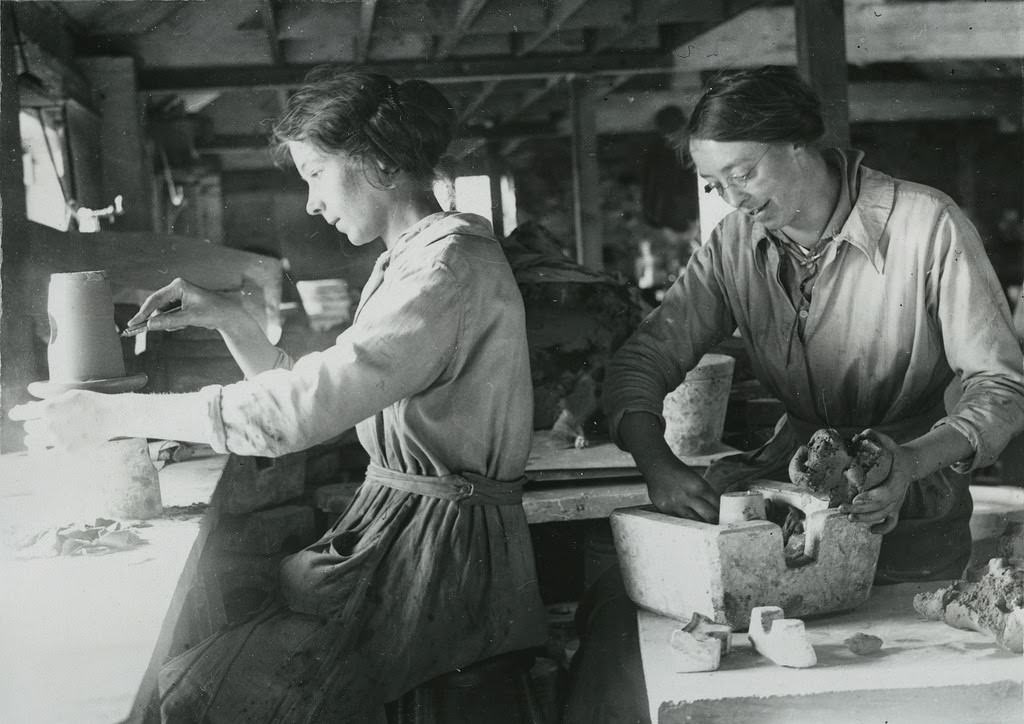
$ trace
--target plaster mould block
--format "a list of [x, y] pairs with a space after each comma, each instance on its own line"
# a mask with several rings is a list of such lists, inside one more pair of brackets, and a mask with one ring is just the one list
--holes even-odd
[[719, 668], [722, 657], [731, 652], [731, 639], [732, 629], [727, 625], [717, 623], [705, 615], [696, 613], [683, 628], [673, 630], [670, 637], [670, 645], [672, 653], [672, 661], [676, 671], [683, 673], [713, 671]]
[[716, 621], [745, 631], [752, 607], [769, 605], [780, 606], [795, 617], [853, 609], [865, 601], [870, 593], [882, 537], [871, 533], [868, 526], [851, 522], [819, 496], [799, 490], [791, 484], [766, 482], [752, 486], [768, 499], [784, 502], [805, 511], [805, 554], [813, 560], [799, 567], [786, 567], [781, 528], [770, 521], [748, 521], [722, 526], [660, 514], [651, 505], [617, 510], [611, 514], [611, 524], [624, 581], [630, 598], [640, 607], [678, 620], [690, 620], [696, 612], [710, 613]]
[[672, 659], [675, 670], [681, 673], [687, 673], [711, 671], [716, 670], [720, 667], [722, 648], [720, 641], [715, 639], [681, 629], [672, 631], [670, 642], [673, 655]]
[[802, 620], [784, 617], [783, 609], [776, 606], [753, 607], [750, 616], [748, 638], [756, 651], [778, 665], [793, 668], [808, 668], [817, 664], [817, 657], [808, 637]]

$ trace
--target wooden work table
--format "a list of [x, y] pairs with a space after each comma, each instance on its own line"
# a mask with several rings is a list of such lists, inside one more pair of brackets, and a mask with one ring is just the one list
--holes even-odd
[[[209, 455], [169, 465], [159, 472], [166, 515], [137, 530], [145, 545], [102, 555], [18, 559], [10, 548], [4, 548], [0, 563], [0, 652], [0, 721], [11, 724], [78, 724], [140, 721], [156, 685], [156, 673], [170, 650], [174, 627], [185, 604], [186, 590], [198, 563], [199, 554], [215, 521], [195, 505], [209, 502], [229, 456]], [[0, 522], [8, 539], [16, 526], [22, 532], [34, 520], [45, 521], [45, 511], [33, 510], [33, 469], [27, 456], [0, 456]]]
[[[647, 490], [631, 456], [608, 441], [596, 441], [592, 446], [578, 449], [555, 443], [548, 432], [535, 432], [526, 470], [530, 483], [524, 491], [523, 506], [530, 524], [607, 518], [613, 509], [650, 503]], [[691, 466], [700, 469], [705, 468], [714, 460], [739, 451], [721, 443], [713, 452], [682, 458]]]
[[[1000, 649], [989, 637], [921, 618], [911, 606], [914, 594], [939, 588], [941, 583], [875, 587], [868, 601], [855, 611], [805, 619], [806, 628], [819, 660], [815, 668], [789, 669], [775, 665], [752, 650], [745, 633], [733, 634], [733, 652], [723, 658], [719, 671], [700, 673], [676, 673], [669, 639], [672, 631], [682, 625], [677, 621], [642, 611], [638, 613], [641, 651], [652, 719], [656, 724], [757, 722], [761, 724], [818, 724], [822, 722], [906, 723], [969, 722], [1018, 722], [1024, 720], [1024, 657]], [[878, 653], [867, 656], [854, 655], [843, 642], [858, 631], [880, 637], [884, 645]]]

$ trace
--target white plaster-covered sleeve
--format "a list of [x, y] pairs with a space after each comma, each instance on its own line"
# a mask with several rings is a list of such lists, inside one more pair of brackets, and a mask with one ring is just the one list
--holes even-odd
[[216, 393], [215, 425], [221, 428], [215, 436], [225, 450], [240, 454], [275, 456], [303, 449], [327, 440], [399, 400], [426, 389], [445, 371], [458, 342], [462, 320], [461, 292], [454, 276], [440, 261], [431, 266], [411, 270], [375, 292], [359, 314], [354, 325], [341, 334], [331, 348], [299, 358], [290, 369], [272, 369], [250, 379], [220, 388]]
[[982, 243], [975, 230], [957, 208], [950, 207], [940, 216], [937, 227], [937, 252], [932, 276], [938, 280], [934, 294], [946, 355], [951, 368], [960, 378], [964, 392], [949, 415], [936, 423], [950, 426], [968, 438], [976, 454], [954, 467], [961, 472], [992, 464], [1010, 439], [1024, 427], [1024, 373], [1020, 346], [1014, 333], [1009, 307], [994, 272], [988, 263]]

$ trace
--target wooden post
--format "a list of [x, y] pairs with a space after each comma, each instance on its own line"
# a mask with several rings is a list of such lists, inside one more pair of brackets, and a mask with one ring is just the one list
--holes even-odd
[[491, 206], [492, 226], [495, 235], [499, 240], [505, 236], [503, 211], [503, 203], [501, 189], [501, 183], [503, 167], [501, 161], [500, 142], [493, 140], [487, 143], [487, 170], [489, 181]]
[[15, 55], [16, 41], [9, 13], [11, 8], [0, 4], [0, 148], [3, 154], [0, 166], [0, 453], [22, 449], [22, 425], [8, 420], [7, 414], [12, 407], [31, 398], [26, 389], [27, 384], [38, 379], [32, 321], [26, 310], [26, 283], [30, 249], [23, 172], [19, 116], [20, 110], [19, 90]]
[[104, 151], [101, 157], [104, 201], [109, 204], [118, 193], [124, 197], [124, 214], [107, 230], [120, 231], [153, 231], [152, 194], [152, 166], [147, 151], [142, 117], [143, 111], [138, 95], [134, 61], [131, 57], [91, 57], [82, 59], [80, 63], [99, 99], [100, 114], [103, 120], [100, 146]]
[[577, 261], [590, 269], [599, 270], [603, 268], [603, 226], [601, 217], [597, 157], [596, 110], [592, 81], [584, 76], [575, 76], [569, 81], [573, 175], [573, 192]]
[[845, 29], [844, 0], [794, 0], [795, 24], [798, 68], [802, 76], [821, 97], [825, 126], [824, 144], [844, 148], [850, 146], [848, 86]]
[[959, 206], [973, 218], [979, 211], [977, 203], [977, 182], [978, 166], [977, 162], [978, 136], [977, 125], [967, 121], [959, 121], [957, 125], [957, 193]]

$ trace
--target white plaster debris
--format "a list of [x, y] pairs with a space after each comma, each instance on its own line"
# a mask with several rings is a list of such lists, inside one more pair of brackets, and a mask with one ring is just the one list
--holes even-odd
[[749, 641], [759, 653], [778, 665], [793, 668], [808, 668], [816, 665], [817, 659], [814, 649], [809, 640], [802, 619], [785, 619], [783, 609], [776, 606], [762, 606], [752, 608], [748, 633]]

